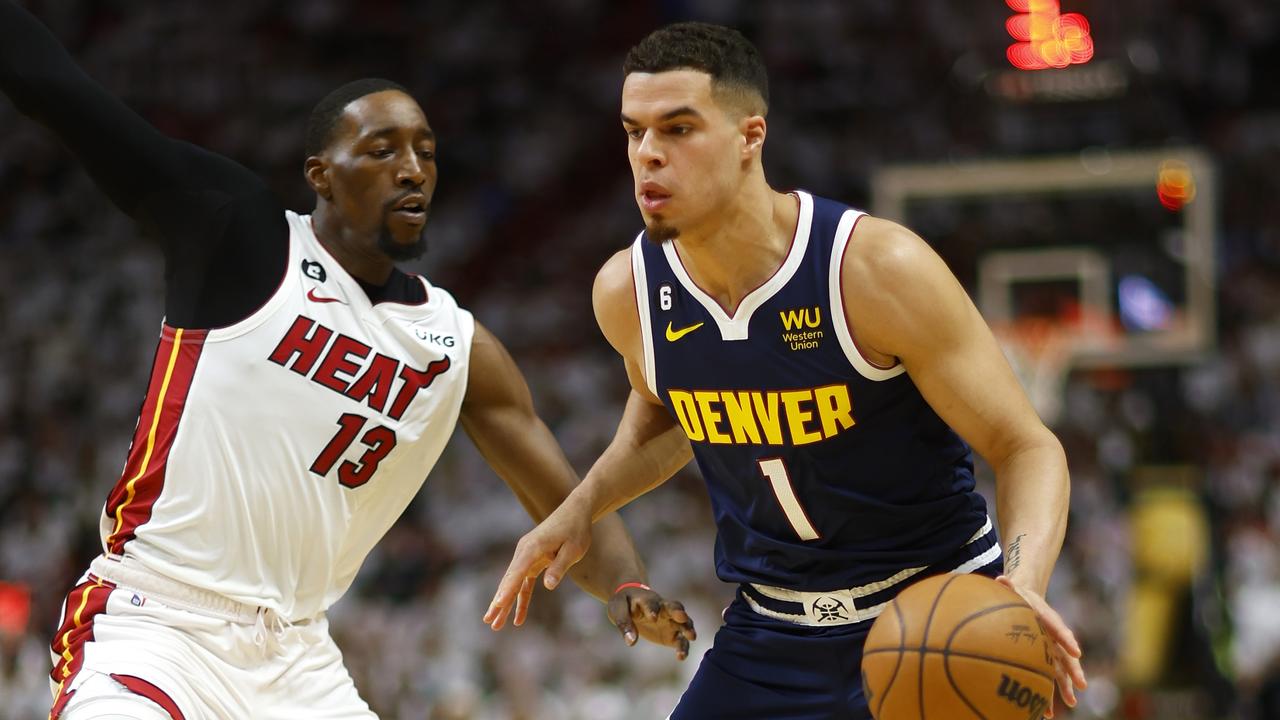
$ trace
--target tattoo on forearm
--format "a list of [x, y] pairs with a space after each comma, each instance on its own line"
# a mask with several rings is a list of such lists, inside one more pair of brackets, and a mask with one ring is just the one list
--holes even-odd
[[1009, 544], [1007, 550], [1005, 564], [1005, 575], [1010, 574], [1019, 567], [1021, 559], [1021, 549], [1020, 545], [1022, 537], [1025, 537], [1025, 533], [1015, 536]]

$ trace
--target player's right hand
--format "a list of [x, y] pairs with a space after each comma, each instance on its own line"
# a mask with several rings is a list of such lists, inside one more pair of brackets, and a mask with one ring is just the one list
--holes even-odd
[[[1060, 615], [1035, 590], [1021, 586], [1007, 575], [1000, 575], [996, 581], [1020, 594], [1036, 613], [1041, 625], [1048, 633], [1053, 643], [1053, 660], [1058, 688], [1067, 707], [1073, 708], [1077, 705], [1076, 689], [1085, 690], [1088, 684], [1081, 663], [1082, 651], [1074, 634]], [[1053, 704], [1051, 703], [1045, 718], [1054, 718]]]
[[589, 513], [577, 512], [567, 501], [536, 527], [519, 540], [512, 560], [484, 617], [484, 621], [495, 631], [502, 629], [514, 608], [513, 624], [520, 627], [526, 619], [536, 579], [545, 570], [543, 581], [548, 590], [554, 589], [573, 565], [580, 561], [589, 549], [591, 542], [591, 519]]

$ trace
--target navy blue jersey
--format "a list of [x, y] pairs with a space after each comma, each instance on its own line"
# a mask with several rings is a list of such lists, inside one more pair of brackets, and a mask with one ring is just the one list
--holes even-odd
[[863, 357], [850, 333], [841, 300], [840, 260], [861, 212], [798, 191], [799, 220], [788, 256], [774, 276], [744, 298], [732, 316], [689, 278], [673, 242], [654, 244], [642, 233], [631, 249], [645, 350], [644, 379], [687, 433], [708, 488], [717, 526], [716, 567], [721, 580], [809, 591], [868, 586], [887, 589], [915, 573], [957, 557], [957, 552], [971, 545], [987, 564], [999, 555], [983, 498], [975, 492], [971, 450], [931, 409], [901, 366], [878, 367]]

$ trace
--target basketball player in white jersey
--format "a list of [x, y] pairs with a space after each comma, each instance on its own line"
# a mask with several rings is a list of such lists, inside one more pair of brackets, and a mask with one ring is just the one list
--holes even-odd
[[[100, 525], [104, 551], [69, 594], [53, 644], [53, 719], [371, 718], [328, 632], [324, 611], [345, 593], [366, 555], [416, 494], [458, 421], [533, 517], [545, 518], [577, 481], [554, 438], [536, 415], [524, 379], [501, 344], [445, 291], [395, 268], [394, 262], [419, 256], [436, 180], [436, 139], [419, 105], [395, 83], [370, 79], [344, 85], [320, 102], [308, 123], [305, 175], [317, 198], [310, 217], [284, 211], [259, 178], [230, 160], [163, 136], [88, 78], [37, 20], [8, 0], [0, 0], [0, 87], [22, 111], [55, 131], [117, 205], [140, 223], [161, 246], [166, 260], [166, 312], [150, 381], [123, 474], [107, 499]], [[574, 579], [609, 606], [609, 615], [630, 644], [641, 636], [686, 654], [694, 629], [682, 608], [645, 587], [644, 568], [618, 518], [597, 525], [593, 552]]]

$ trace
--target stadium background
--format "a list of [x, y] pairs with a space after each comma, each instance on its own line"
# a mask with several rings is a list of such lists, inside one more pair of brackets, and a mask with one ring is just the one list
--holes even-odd
[[[1280, 167], [1280, 82], [1280, 7], [1271, 0], [1064, 0], [1062, 9], [1089, 18], [1096, 57], [1080, 68], [1024, 73], [1037, 78], [1094, 78], [1084, 83], [1018, 79], [1006, 58], [1008, 6], [997, 0], [768, 0], [461, 2], [26, 0], [89, 72], [166, 132], [229, 155], [265, 176], [291, 209], [312, 207], [300, 173], [303, 122], [312, 104], [330, 88], [355, 76], [386, 76], [414, 90], [440, 137], [440, 177], [425, 259], [409, 266], [449, 289], [510, 347], [531, 383], [540, 410], [581, 472], [611, 438], [625, 390], [620, 364], [594, 328], [588, 291], [595, 269], [639, 229], [617, 116], [621, 58], [629, 45], [663, 22], [695, 18], [736, 25], [759, 45], [771, 70], [773, 98], [765, 163], [772, 183], [870, 206], [874, 173], [891, 165], [1100, 154], [1195, 146], [1215, 167], [1216, 331], [1212, 350], [1180, 366], [1072, 372], [1055, 427], [1067, 449], [1074, 477], [1071, 524], [1049, 597], [1082, 637], [1091, 685], [1073, 716], [1095, 718], [1280, 718]], [[47, 645], [60, 598], [96, 550], [96, 516], [125, 456], [161, 316], [161, 260], [50, 135], [0, 102], [0, 718], [39, 718], [47, 708]], [[660, 718], [672, 706], [710, 640], [731, 589], [713, 578], [711, 518], [700, 481], [690, 468], [625, 513], [658, 588], [688, 604], [702, 634], [688, 663], [677, 664], [661, 649], [623, 647], [598, 604], [573, 587], [538, 597], [528, 626], [493, 635], [479, 619], [527, 518], [464, 438], [439, 463], [424, 491], [371, 557], [350, 595], [332, 611], [335, 633], [365, 698], [386, 718]], [[1058, 233], [1074, 234], [1072, 212], [1048, 218]], [[1177, 500], [1144, 514], [1154, 496]]]

